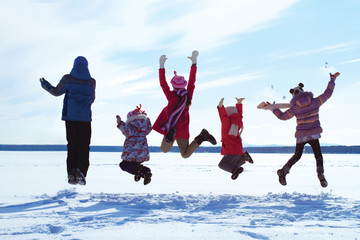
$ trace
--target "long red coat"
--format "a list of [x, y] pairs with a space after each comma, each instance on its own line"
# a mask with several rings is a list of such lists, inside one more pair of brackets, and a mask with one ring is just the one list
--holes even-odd
[[234, 114], [229, 117], [226, 112], [224, 105], [220, 108], [218, 107], [219, 116], [221, 121], [222, 126], [221, 135], [222, 146], [221, 151], [221, 155], [243, 155], [243, 150], [242, 141], [238, 132], [237, 136], [231, 135], [228, 134], [232, 124], [238, 125], [238, 129], [239, 129], [243, 126], [242, 117], [243, 119], [242, 112], [242, 104], [236, 104], [236, 106], [238, 113]]
[[[166, 80], [165, 72], [165, 68], [159, 68], [159, 75], [160, 85], [168, 101], [168, 105], [164, 108], [153, 125], [153, 129], [161, 134], [166, 135], [167, 133], [160, 128], [165, 123], [180, 101], [180, 99], [177, 95], [175, 91], [171, 91]], [[189, 116], [189, 106], [186, 106], [183, 112], [179, 118], [177, 123], [175, 126], [177, 131], [176, 132], [175, 139], [190, 139], [189, 126], [190, 119]], [[191, 67], [189, 79], [187, 87], [187, 90], [189, 94], [190, 99], [192, 99], [193, 94], [195, 86], [197, 68], [196, 65], [192, 65]]]

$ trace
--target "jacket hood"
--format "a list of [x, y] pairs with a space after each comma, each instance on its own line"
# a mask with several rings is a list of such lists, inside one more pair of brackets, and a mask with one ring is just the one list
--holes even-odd
[[290, 102], [291, 106], [296, 106], [302, 108], [307, 107], [312, 103], [313, 97], [313, 93], [311, 92], [300, 92], [294, 96]]
[[90, 80], [91, 78], [91, 76], [88, 67], [88, 63], [85, 57], [80, 56], [75, 59], [73, 67], [70, 73], [70, 75], [71, 75], [76, 78], [82, 80]]
[[[147, 115], [143, 114], [137, 114], [139, 115], [134, 115], [128, 118], [127, 119], [126, 124], [130, 124], [131, 125], [134, 121], [134, 123], [140, 120], [145, 120], [147, 119]], [[134, 125], [136, 125], [135, 123]], [[138, 126], [140, 126], [139, 124]], [[145, 124], [146, 126], [146, 123]]]

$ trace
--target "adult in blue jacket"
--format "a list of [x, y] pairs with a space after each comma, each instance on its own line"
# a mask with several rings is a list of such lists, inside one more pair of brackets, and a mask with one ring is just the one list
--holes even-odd
[[70, 74], [65, 74], [56, 87], [53, 86], [43, 78], [40, 79], [41, 85], [48, 92], [55, 96], [59, 96], [65, 94], [63, 102], [62, 119], [66, 122], [67, 153], [67, 161], [68, 183], [84, 185], [86, 184], [86, 180], [85, 180], [89, 166], [89, 156], [91, 133], [91, 125], [92, 117], [91, 106], [95, 99], [95, 93], [96, 81], [91, 76], [88, 67], [88, 63], [85, 57], [80, 56], [75, 59], [73, 67]]

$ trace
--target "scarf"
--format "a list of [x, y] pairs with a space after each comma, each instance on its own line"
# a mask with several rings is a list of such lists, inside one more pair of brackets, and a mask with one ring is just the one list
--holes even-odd
[[183, 88], [181, 89], [176, 90], [176, 94], [181, 98], [179, 103], [171, 114], [166, 122], [162, 125], [161, 129], [166, 132], [175, 127], [179, 118], [183, 112], [186, 106], [188, 94], [187, 96], [187, 92], [188, 93], [186, 89]]

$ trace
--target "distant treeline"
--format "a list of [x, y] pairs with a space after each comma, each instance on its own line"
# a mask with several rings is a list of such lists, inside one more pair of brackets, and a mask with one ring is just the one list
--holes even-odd
[[[67, 151], [67, 146], [65, 145], [0, 145], [0, 151]], [[252, 146], [250, 147], [244, 147], [244, 150], [246, 150], [250, 153], [281, 153], [292, 154], [295, 150], [295, 146]], [[360, 154], [360, 146], [345, 146], [337, 145], [335, 146], [322, 146], [321, 149], [324, 154]], [[123, 152], [123, 147], [121, 146], [90, 146], [90, 152]], [[196, 152], [201, 153], [221, 153], [221, 147], [199, 147]], [[150, 152], [161, 152], [160, 147], [156, 146], [150, 146], [149, 148]], [[312, 150], [310, 146], [305, 146], [304, 153], [312, 153]], [[178, 146], [174, 146], [170, 152], [179, 152]]]

